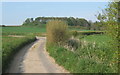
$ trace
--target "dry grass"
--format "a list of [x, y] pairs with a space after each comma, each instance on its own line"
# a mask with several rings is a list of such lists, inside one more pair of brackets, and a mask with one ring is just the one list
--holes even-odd
[[56, 44], [54, 43], [60, 44], [66, 41], [68, 37], [67, 28], [68, 28], [66, 23], [62, 21], [58, 20], [52, 20], [54, 21], [49, 21], [47, 24], [47, 42], [49, 43], [51, 43]]

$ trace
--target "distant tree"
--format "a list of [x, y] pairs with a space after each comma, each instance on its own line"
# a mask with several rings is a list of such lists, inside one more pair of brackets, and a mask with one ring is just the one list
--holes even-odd
[[81, 23], [80, 27], [81, 26], [86, 27], [88, 30], [89, 28], [89, 24], [87, 20], [85, 19], [79, 19]]
[[67, 18], [67, 22], [69, 26], [73, 26], [74, 25], [70, 18]]
[[80, 22], [79, 18], [76, 18], [76, 25], [79, 26], [81, 25], [81, 20]]
[[30, 23], [30, 21], [31, 23], [30, 18], [27, 18], [24, 23]]
[[73, 26], [77, 25], [76, 24], [76, 21], [74, 17], [70, 17], [72, 27]]
[[91, 30], [92, 30], [93, 22], [90, 20], [88, 21], [89, 25], [88, 29]]
[[24, 22], [23, 25], [30, 25], [31, 21], [31, 18], [27, 18]]
[[25, 26], [42, 26], [40, 25], [45, 24], [50, 21], [55, 20], [60, 20], [65, 22], [70, 26], [80, 26], [84, 28], [89, 29], [89, 24], [87, 20], [85, 19], [78, 18], [70, 17], [37, 17], [36, 19], [35, 17], [35, 21], [33, 18], [27, 18], [23, 24]]
[[33, 22], [34, 21], [32, 17], [30, 20], [30, 22]]

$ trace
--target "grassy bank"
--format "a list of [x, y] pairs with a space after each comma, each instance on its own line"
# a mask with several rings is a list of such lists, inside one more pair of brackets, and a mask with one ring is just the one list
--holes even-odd
[[15, 54], [16, 53], [23, 47], [28, 44], [36, 40], [36, 38], [31, 36], [32, 37], [28, 36], [30, 37], [9, 37], [3, 36], [2, 39], [2, 68], [3, 72], [7, 69], [10, 63], [13, 58], [13, 57]]
[[117, 62], [117, 55], [115, 54], [115, 50], [110, 46], [109, 41], [112, 40], [112, 39], [105, 35], [91, 35], [89, 36], [84, 36], [84, 38], [80, 39], [80, 41], [78, 49], [73, 52], [69, 50], [64, 48], [64, 47], [56, 45], [55, 46], [51, 45], [47, 46], [47, 50], [50, 54], [50, 56], [51, 56], [55, 59], [58, 64], [64, 66], [64, 68], [71, 72], [72, 73], [117, 73], [118, 68], [117, 65], [116, 60]]
[[[8, 26], [9, 27], [5, 26], [7, 27], [1, 27], [2, 29], [2, 64], [3, 62], [2, 66], [3, 66], [2, 68], [3, 72], [9, 67], [9, 63], [10, 63], [14, 56], [21, 48], [30, 43], [36, 40], [35, 36], [46, 36], [41, 34], [47, 33], [46, 32], [46, 27], [45, 25], [40, 27], [35, 26], [37, 27], [33, 26], [21, 26], [17, 27], [16, 25], [16, 27], [12, 27]], [[15, 36], [17, 35], [17, 37], [13, 37]]]

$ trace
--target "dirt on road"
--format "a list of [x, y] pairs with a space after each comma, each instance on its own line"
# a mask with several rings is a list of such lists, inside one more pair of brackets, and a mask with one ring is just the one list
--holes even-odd
[[50, 58], [48, 51], [47, 53], [45, 48], [46, 42], [46, 38], [44, 37], [37, 37], [37, 41], [34, 42], [28, 45], [19, 51], [15, 56], [10, 66], [10, 68], [5, 72], [8, 73], [70, 73], [62, 67], [55, 63], [54, 59], [51, 57]]

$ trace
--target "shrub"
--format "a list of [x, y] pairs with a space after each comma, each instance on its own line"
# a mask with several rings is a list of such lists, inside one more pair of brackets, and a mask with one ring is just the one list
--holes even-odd
[[79, 46], [79, 40], [73, 39], [69, 39], [67, 43], [67, 45], [70, 51], [71, 49], [72, 51], [77, 49]]
[[72, 35], [75, 37], [78, 36], [78, 32], [76, 31], [72, 31]]
[[49, 21], [47, 24], [47, 43], [49, 44], [53, 43], [51, 44], [63, 44], [68, 38], [67, 25], [64, 21], [56, 20], [51, 20], [53, 21]]

